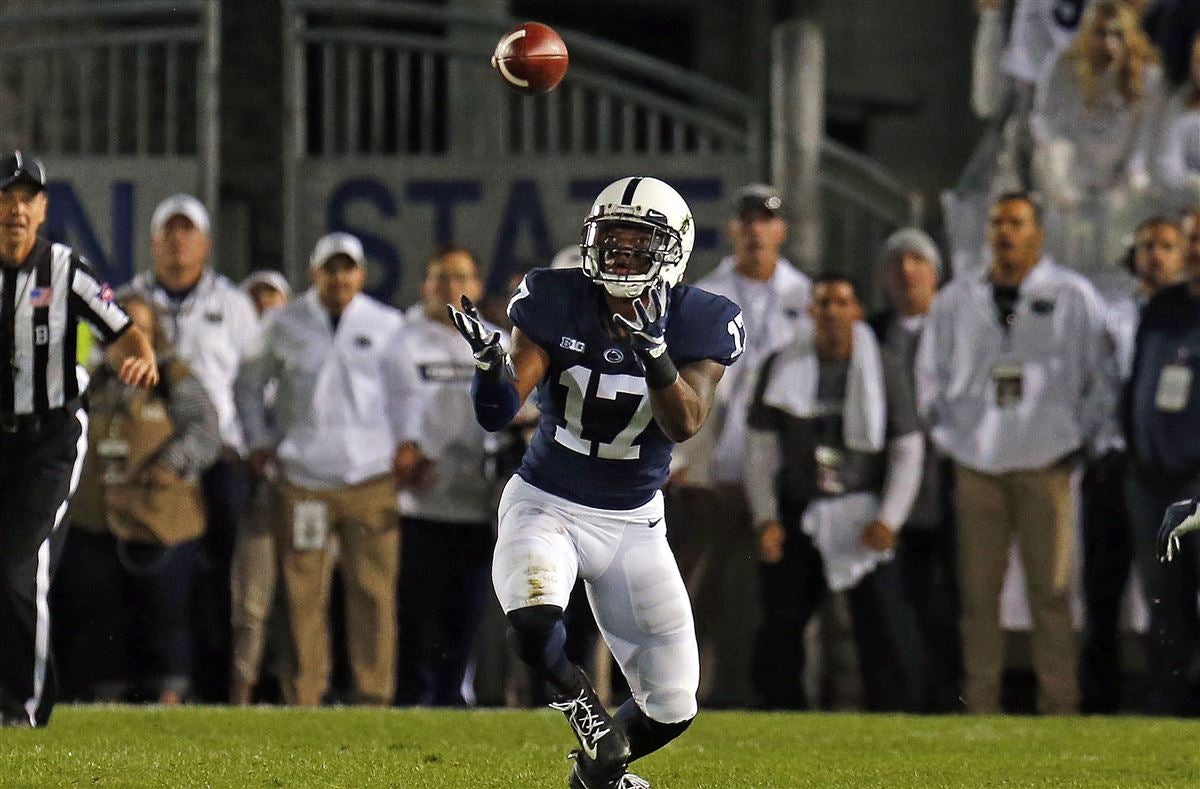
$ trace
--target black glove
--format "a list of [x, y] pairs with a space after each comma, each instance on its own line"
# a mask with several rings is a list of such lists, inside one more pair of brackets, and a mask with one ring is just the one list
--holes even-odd
[[632, 321], [618, 314], [613, 314], [613, 319], [616, 324], [627, 331], [635, 348], [639, 353], [657, 357], [666, 352], [665, 334], [668, 303], [667, 292], [665, 283], [660, 282], [646, 292], [647, 302], [639, 298], [634, 301], [635, 319]]
[[1188, 533], [1200, 529], [1200, 499], [1193, 498], [1174, 503], [1167, 508], [1157, 538], [1157, 555], [1161, 562], [1171, 561], [1180, 550], [1180, 537]]
[[667, 352], [665, 337], [669, 299], [668, 285], [661, 281], [647, 291], [645, 302], [642, 298], [634, 300], [635, 320], [630, 320], [619, 314], [612, 315], [614, 324], [627, 332], [636, 355], [643, 368], [648, 386], [654, 390], [670, 387], [678, 377], [678, 373]]
[[447, 303], [448, 313], [455, 327], [471, 347], [477, 368], [482, 371], [488, 372], [501, 370], [508, 367], [508, 355], [501, 344], [499, 331], [490, 331], [482, 321], [474, 304], [464, 295], [461, 299], [462, 311]]

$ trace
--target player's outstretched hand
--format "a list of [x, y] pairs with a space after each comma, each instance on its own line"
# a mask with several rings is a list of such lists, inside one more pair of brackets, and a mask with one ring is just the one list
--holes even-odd
[[665, 282], [659, 281], [656, 285], [649, 289], [643, 297], [634, 301], [635, 320], [630, 320], [619, 314], [613, 314], [613, 320], [616, 325], [628, 332], [635, 349], [654, 358], [661, 356], [666, 350], [665, 334], [667, 321], [668, 297], [668, 287]]
[[1180, 538], [1187, 533], [1200, 529], [1200, 499], [1193, 498], [1174, 503], [1167, 508], [1157, 538], [1157, 553], [1160, 561], [1171, 561], [1180, 550]]
[[461, 299], [461, 310], [447, 303], [448, 314], [455, 327], [472, 348], [476, 365], [480, 370], [489, 371], [505, 363], [507, 355], [500, 342], [500, 332], [489, 330], [480, 318], [477, 308], [465, 294]]

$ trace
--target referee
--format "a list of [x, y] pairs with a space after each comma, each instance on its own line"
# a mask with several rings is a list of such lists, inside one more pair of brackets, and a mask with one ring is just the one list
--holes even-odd
[[54, 695], [54, 680], [49, 651], [48, 587], [66, 534], [62, 525], [68, 502], [78, 483], [87, 441], [87, 418], [81, 399], [88, 377], [76, 364], [76, 331], [79, 318], [90, 324], [105, 343], [114, 343], [122, 359], [118, 377], [128, 384], [149, 387], [157, 383], [158, 373], [152, 347], [112, 298], [112, 290], [98, 281], [90, 266], [68, 247], [39, 238], [37, 232], [46, 217], [45, 170], [39, 161], [18, 151], [0, 153], [0, 725], [22, 727], [43, 726], [49, 721]]

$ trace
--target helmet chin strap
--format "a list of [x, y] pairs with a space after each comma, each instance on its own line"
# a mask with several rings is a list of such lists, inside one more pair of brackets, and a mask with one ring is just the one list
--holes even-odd
[[[657, 279], [649, 282], [639, 283], [631, 283], [608, 281], [602, 281], [600, 282], [608, 294], [616, 298], [621, 298], [634, 299], [638, 298], [656, 283]], [[636, 293], [632, 290], [637, 287]]]

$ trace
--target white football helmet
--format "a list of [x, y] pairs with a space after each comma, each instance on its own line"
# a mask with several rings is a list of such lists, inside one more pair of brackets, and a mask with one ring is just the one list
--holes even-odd
[[[694, 244], [695, 224], [689, 207], [677, 191], [663, 181], [650, 177], [626, 177], [614, 182], [602, 190], [596, 199], [583, 226], [580, 247], [583, 269], [592, 281], [604, 287], [610, 295], [620, 298], [637, 298], [649, 287], [661, 281], [671, 288], [681, 281]], [[603, 230], [609, 224], [642, 228], [650, 231], [649, 248], [636, 252], [649, 253], [651, 263], [645, 272], [617, 274], [606, 270], [605, 253], [602, 248]]]

